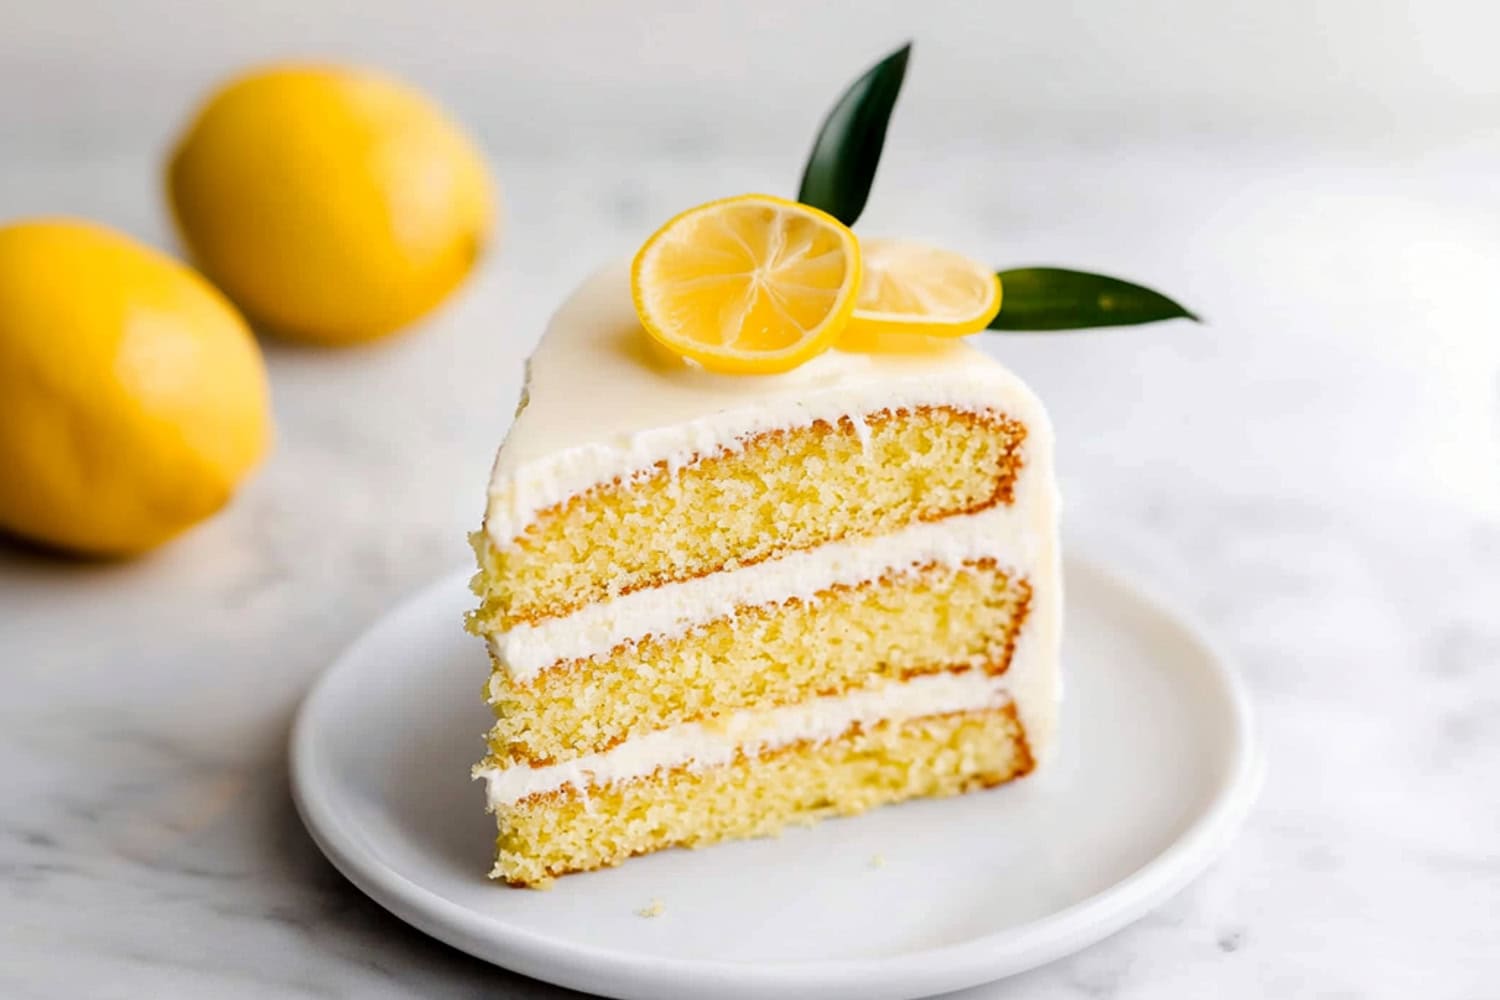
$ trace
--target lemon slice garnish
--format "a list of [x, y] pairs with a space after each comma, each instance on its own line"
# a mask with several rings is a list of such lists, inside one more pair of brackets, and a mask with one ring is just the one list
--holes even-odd
[[852, 231], [828, 214], [802, 204], [767, 195], [745, 195], [707, 203], [675, 216], [647, 240], [632, 265], [632, 293], [642, 324], [651, 337], [674, 352], [717, 372], [774, 373], [790, 370], [832, 346], [850, 320], [861, 279], [861, 249]]
[[920, 244], [894, 240], [868, 239], [861, 241], [864, 277], [849, 328], [850, 339], [856, 341], [880, 333], [915, 333], [939, 336], [962, 336], [984, 329], [1000, 310], [1002, 285], [992, 269], [957, 253]]

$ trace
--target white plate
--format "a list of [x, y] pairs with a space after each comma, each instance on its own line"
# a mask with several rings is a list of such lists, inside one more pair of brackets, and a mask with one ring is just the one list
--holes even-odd
[[[949, 800], [914, 802], [786, 833], [782, 838], [650, 854], [612, 870], [569, 876], [544, 893], [487, 882], [493, 833], [480, 786], [467, 777], [490, 719], [480, 693], [489, 665], [478, 641], [463, 633], [459, 620], [471, 602], [464, 572], [435, 583], [384, 617], [334, 663], [303, 704], [291, 740], [292, 781], [298, 808], [319, 847], [352, 882], [406, 922], [473, 955], [552, 983], [618, 998], [724, 997], [907, 998], [959, 989], [1031, 968], [1095, 942], [1160, 904], [1196, 876], [1227, 844], [1256, 796], [1260, 771], [1246, 700], [1236, 676], [1199, 633], [1122, 581], [1076, 558], [1066, 565], [1065, 701], [1059, 754], [1035, 775], [1011, 785]], [[665, 908], [652, 920], [637, 914], [655, 900]]]

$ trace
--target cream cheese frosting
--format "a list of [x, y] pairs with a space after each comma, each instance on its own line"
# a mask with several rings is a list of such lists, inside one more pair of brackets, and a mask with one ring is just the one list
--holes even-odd
[[530, 796], [571, 786], [581, 791], [648, 776], [660, 768], [687, 767], [701, 769], [733, 762], [738, 752], [752, 754], [803, 741], [823, 742], [838, 737], [856, 723], [899, 722], [957, 712], [998, 708], [1010, 701], [1006, 680], [972, 670], [961, 673], [936, 674], [765, 710], [740, 710], [708, 723], [687, 723], [630, 739], [608, 750], [550, 766], [477, 767], [473, 775], [486, 781], [490, 809], [508, 806]]
[[975, 559], [992, 558], [1010, 573], [1027, 577], [1043, 552], [1045, 534], [1037, 531], [1034, 491], [1024, 491], [1014, 506], [997, 506], [977, 514], [912, 525], [891, 535], [843, 540], [726, 572], [668, 584], [588, 605], [568, 615], [520, 625], [489, 635], [490, 648], [511, 679], [523, 684], [554, 663], [603, 655], [623, 643], [649, 634], [661, 641], [679, 636], [698, 626], [732, 614], [738, 608], [810, 598], [836, 585], [855, 585], [894, 572], [929, 564], [955, 566]]
[[[1012, 503], [912, 527], [890, 535], [837, 542], [752, 565], [613, 598], [540, 623], [513, 628], [489, 637], [497, 658], [513, 679], [523, 682], [555, 661], [593, 656], [639, 636], [681, 633], [745, 605], [810, 595], [836, 583], [855, 583], [916, 562], [953, 563], [986, 556], [1027, 579], [1033, 592], [1028, 617], [1004, 680], [1035, 758], [1045, 758], [1055, 729], [1059, 686], [1057, 661], [1061, 622], [1061, 585], [1051, 423], [1036, 395], [1006, 367], [957, 339], [914, 338], [901, 353], [827, 352], [791, 372], [767, 377], [711, 373], [660, 348], [641, 330], [630, 298], [628, 262], [619, 262], [592, 275], [558, 311], [529, 361], [520, 409], [493, 466], [484, 527], [491, 542], [501, 550], [541, 511], [597, 484], [641, 473], [664, 461], [671, 469], [728, 448], [759, 432], [851, 417], [859, 431], [863, 417], [885, 409], [945, 405], [972, 411], [999, 411], [1027, 426]], [[688, 746], [727, 759], [722, 737], [679, 728], [629, 741], [606, 753], [546, 768], [489, 772], [492, 802], [580, 780], [585, 770], [607, 775], [647, 773]]]
[[660, 348], [641, 329], [630, 298], [628, 261], [597, 271], [558, 311], [528, 363], [522, 401], [513, 426], [497, 456], [489, 485], [485, 529], [492, 543], [502, 551], [538, 513], [590, 487], [644, 472], [660, 461], [673, 468], [735, 446], [746, 437], [764, 431], [863, 416], [901, 407], [948, 406], [969, 411], [997, 409], [1025, 423], [1035, 450], [1050, 453], [1051, 428], [1043, 407], [1021, 380], [1003, 366], [956, 338], [913, 338], [901, 352], [871, 353], [831, 350], [792, 371], [777, 375], [732, 375], [709, 372]]

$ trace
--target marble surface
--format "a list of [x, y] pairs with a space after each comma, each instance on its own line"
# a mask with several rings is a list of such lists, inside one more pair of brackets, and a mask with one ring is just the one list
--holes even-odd
[[[1471, 999], [1500, 996], [1500, 346], [1498, 145], [1461, 136], [1401, 146], [1170, 140], [897, 151], [882, 175], [864, 231], [922, 235], [1003, 263], [1062, 263], [1123, 273], [1176, 292], [1210, 323], [985, 341], [1040, 389], [1057, 421], [1069, 542], [1135, 574], [1208, 623], [1241, 666], [1255, 698], [1270, 768], [1262, 800], [1234, 849], [1199, 881], [1142, 922], [1072, 958], [966, 995], [973, 998], [1408, 997]], [[223, 514], [150, 558], [111, 566], [63, 561], [10, 544], [0, 554], [0, 997], [565, 996], [426, 940], [359, 895], [318, 855], [288, 800], [285, 738], [298, 699], [337, 650], [402, 594], [467, 559], [464, 533], [478, 522], [487, 467], [517, 397], [521, 361], [551, 306], [600, 258], [629, 251], [654, 224], [687, 203], [732, 191], [792, 187], [795, 161], [687, 151], [667, 156], [497, 156], [510, 216], [503, 247], [445, 312], [408, 336], [365, 349], [326, 353], [267, 343], [278, 429], [275, 455]], [[97, 217], [170, 247], [156, 195], [155, 150], [0, 152], [0, 219], [46, 206]]]

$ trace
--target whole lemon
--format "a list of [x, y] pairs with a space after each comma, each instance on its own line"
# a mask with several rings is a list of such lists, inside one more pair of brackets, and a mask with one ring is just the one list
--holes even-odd
[[93, 554], [129, 554], [155, 546], [220, 508], [266, 450], [270, 433], [266, 377], [260, 350], [242, 317], [213, 287], [185, 266], [112, 230], [81, 221], [39, 218], [0, 227], [0, 529], [52, 546]]
[[253, 320], [288, 338], [332, 345], [364, 341], [393, 332], [432, 310], [465, 279], [489, 237], [496, 195], [480, 154], [465, 134], [425, 97], [391, 78], [357, 68], [283, 64], [259, 70], [228, 83], [207, 101], [178, 143], [168, 167], [169, 196], [183, 236], [200, 266]]

